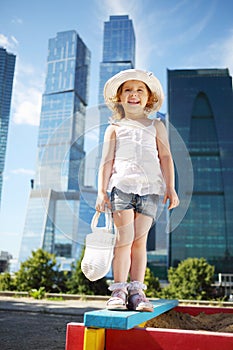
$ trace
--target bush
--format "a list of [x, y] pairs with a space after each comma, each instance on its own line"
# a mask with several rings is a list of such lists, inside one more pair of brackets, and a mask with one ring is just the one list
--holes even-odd
[[146, 293], [147, 297], [158, 297], [160, 294], [161, 289], [160, 285], [159, 280], [158, 278], [154, 276], [153, 272], [147, 267], [146, 270], [144, 282], [146, 284], [147, 288]]
[[45, 297], [46, 293], [45, 289], [44, 287], [40, 287], [39, 290], [35, 289], [33, 289], [30, 291], [29, 292], [29, 296], [34, 298], [37, 299], [43, 299]]
[[39, 250], [32, 252], [32, 255], [29, 259], [22, 263], [19, 270], [16, 274], [16, 286], [17, 290], [22, 291], [30, 291], [33, 289], [39, 290], [42, 286], [47, 293], [48, 292], [54, 291], [54, 285], [59, 290], [61, 289], [60, 286], [65, 285], [63, 279], [65, 276], [62, 272], [58, 271], [55, 255], [49, 253], [41, 249], [37, 249]]
[[170, 285], [162, 290], [161, 295], [166, 298], [191, 299], [189, 300], [204, 300], [211, 299], [212, 295], [212, 288], [211, 286], [214, 280], [214, 266], [209, 265], [204, 258], [188, 258], [180, 263], [177, 268], [171, 267], [168, 271], [168, 278]]
[[68, 291], [69, 292], [73, 294], [77, 294], [96, 295], [107, 295], [108, 293], [108, 286], [105, 278], [92, 282], [87, 279], [83, 273], [81, 269], [81, 262], [84, 255], [84, 249], [83, 251], [80, 260], [77, 261], [76, 266], [73, 266], [70, 279], [67, 281], [67, 285]]
[[11, 275], [11, 274], [7, 272], [5, 273], [0, 274], [0, 291], [11, 291], [15, 290], [15, 283], [14, 279]]

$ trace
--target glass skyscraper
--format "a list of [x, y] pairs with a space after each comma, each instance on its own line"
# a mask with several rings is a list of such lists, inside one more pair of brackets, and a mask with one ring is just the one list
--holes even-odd
[[111, 113], [104, 103], [103, 91], [105, 83], [108, 79], [122, 70], [134, 68], [135, 64], [135, 37], [133, 25], [132, 20], [129, 19], [128, 14], [123, 16], [110, 16], [109, 21], [104, 23], [103, 53], [103, 59], [100, 65], [99, 95], [100, 121], [100, 146], [102, 146], [103, 139], [105, 130], [107, 125], [110, 114]]
[[[232, 183], [233, 175], [233, 108], [232, 79], [227, 69], [199, 69], [197, 70], [168, 70], [168, 101], [170, 122], [179, 132], [187, 147], [192, 161], [194, 176], [194, 186], [190, 206], [184, 218], [177, 228], [171, 233], [170, 251], [171, 265], [176, 266], [178, 262], [189, 257], [205, 257], [209, 263], [215, 265], [215, 271], [225, 273], [233, 271], [233, 218], [232, 214], [233, 200], [233, 187]], [[176, 153], [176, 146], [174, 142], [172, 151]]]
[[9, 121], [10, 115], [10, 109], [12, 92], [13, 78], [14, 78], [15, 62], [16, 57], [13, 53], [9, 53], [2, 47], [0, 47], [0, 205], [1, 203], [1, 196], [3, 180], [3, 174], [5, 162], [5, 157], [7, 144], [8, 130]]
[[53, 253], [58, 257], [72, 258], [76, 255], [80, 199], [80, 194], [79, 190], [84, 180], [84, 168], [82, 164], [85, 156], [84, 147], [85, 115], [85, 109], [87, 104], [90, 66], [90, 52], [79, 36], [75, 31], [58, 32], [56, 37], [49, 40], [47, 63], [47, 71], [44, 95], [43, 93], [38, 142], [38, 150], [35, 180], [33, 181], [24, 228], [19, 259], [23, 260], [28, 257], [33, 249], [42, 248], [49, 252]]
[[[135, 50], [136, 42], [133, 23], [126, 14], [125, 16], [110, 16], [109, 21], [104, 23], [103, 54], [103, 58], [100, 64], [99, 97], [99, 110], [100, 120], [99, 143], [99, 148], [97, 164], [97, 169], [99, 166], [105, 130], [108, 125], [111, 112], [104, 103], [103, 90], [107, 80], [122, 70], [135, 68]], [[148, 251], [148, 262], [150, 267], [154, 270], [155, 274], [163, 279], [166, 277], [167, 257], [166, 245], [167, 246], [166, 238], [161, 240], [161, 237], [166, 237], [165, 230], [167, 223], [167, 212], [166, 210], [162, 212], [162, 208], [159, 208], [160, 215], [155, 225], [152, 226], [149, 234], [147, 247]]]
[[[95, 210], [95, 203], [97, 195], [97, 176], [102, 150], [102, 146], [105, 130], [108, 124], [108, 120], [111, 114], [104, 102], [103, 93], [103, 89], [106, 82], [111, 76], [124, 69], [134, 68], [135, 54], [135, 38], [132, 20], [126, 15], [122, 16], [110, 16], [110, 20], [104, 23], [103, 44], [103, 59], [100, 64], [98, 109], [93, 109], [91, 116], [93, 113], [93, 119], [89, 126], [91, 130], [91, 125], [92, 123], [94, 129], [98, 129], [98, 143], [96, 149], [91, 154], [87, 155], [87, 163], [90, 159], [90, 164], [95, 164], [96, 171], [93, 174], [92, 187], [81, 188], [80, 217], [80, 224], [79, 231], [83, 238], [80, 243], [83, 243], [83, 240], [86, 234], [90, 232], [90, 223]], [[99, 125], [96, 124], [96, 115], [99, 114]], [[104, 225], [104, 221], [101, 214], [100, 221], [100, 225]], [[94, 157], [96, 161], [92, 161]]]

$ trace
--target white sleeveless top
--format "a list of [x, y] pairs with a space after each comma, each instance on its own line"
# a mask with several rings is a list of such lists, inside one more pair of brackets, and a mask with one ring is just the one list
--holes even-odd
[[112, 173], [110, 179], [108, 189], [110, 192], [114, 186], [126, 193], [132, 193], [141, 195], [154, 194], [163, 195], [165, 189], [163, 176], [162, 175], [156, 142], [156, 129], [153, 121], [149, 126], [144, 126], [136, 121], [124, 119], [120, 120], [111, 123], [117, 126], [116, 131], [116, 145], [115, 156]]

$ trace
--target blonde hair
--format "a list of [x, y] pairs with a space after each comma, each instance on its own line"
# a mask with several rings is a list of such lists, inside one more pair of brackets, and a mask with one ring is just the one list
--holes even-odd
[[[125, 82], [119, 86], [119, 87], [115, 96], [111, 98], [111, 102], [115, 103], [114, 104], [113, 110], [114, 108], [114, 118], [118, 120], [123, 119], [125, 116], [124, 108], [123, 108], [121, 103], [120, 102], [120, 96], [122, 92], [122, 88]], [[158, 102], [158, 98], [156, 94], [157, 93], [152, 92], [146, 84], [144, 83], [147, 89], [148, 93], [148, 98], [147, 103], [144, 110], [145, 110], [145, 114], [148, 115], [154, 110], [154, 104]]]

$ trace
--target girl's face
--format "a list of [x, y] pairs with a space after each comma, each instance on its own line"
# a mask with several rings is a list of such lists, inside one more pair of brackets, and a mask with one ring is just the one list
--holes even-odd
[[147, 86], [141, 81], [135, 80], [130, 80], [125, 82], [122, 86], [121, 92], [119, 97], [125, 111], [134, 112], [144, 110], [145, 107], [147, 103], [149, 94]]

